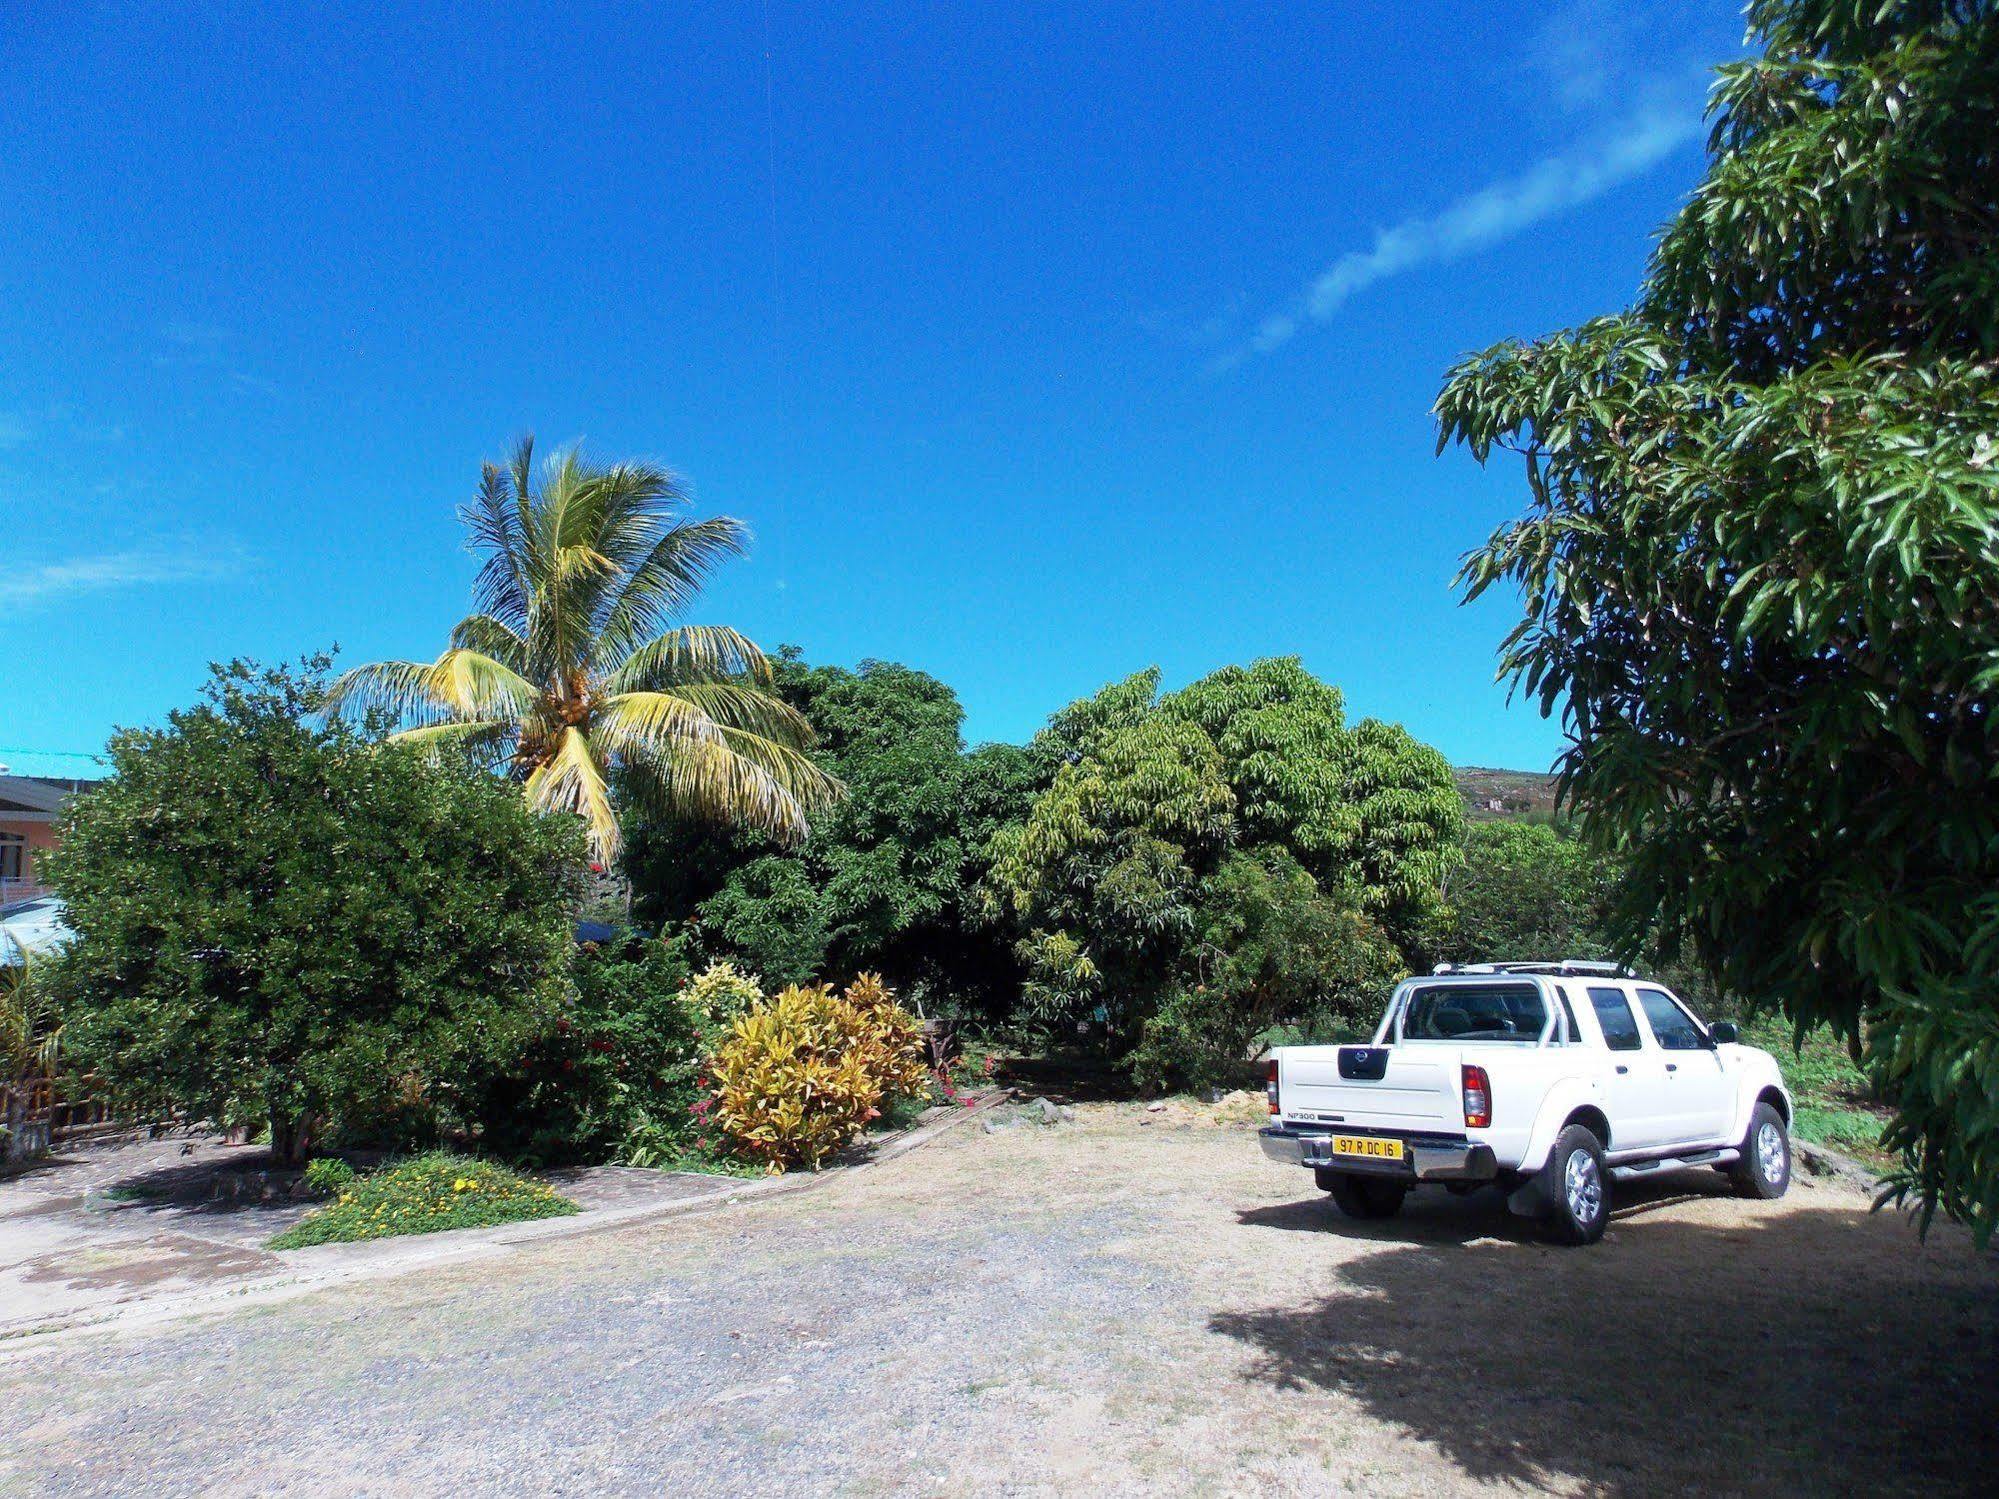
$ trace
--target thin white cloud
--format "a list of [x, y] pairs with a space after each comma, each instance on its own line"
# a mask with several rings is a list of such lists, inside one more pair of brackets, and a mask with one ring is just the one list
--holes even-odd
[[191, 545], [171, 548], [141, 549], [72, 557], [0, 574], [0, 603], [29, 605], [72, 596], [138, 586], [215, 581], [238, 575], [243, 569], [244, 555], [237, 548], [198, 548]]
[[1343, 254], [1314, 279], [1291, 305], [1265, 318], [1232, 363], [1249, 354], [1268, 354], [1291, 340], [1309, 323], [1326, 323], [1355, 294], [1381, 281], [1433, 263], [1447, 262], [1514, 236], [1569, 209], [1588, 203], [1649, 169], [1700, 133], [1700, 117], [1692, 111], [1652, 108], [1588, 146], [1546, 158], [1524, 172], [1494, 182], [1460, 198], [1433, 215], [1410, 218], [1377, 233], [1372, 247]]

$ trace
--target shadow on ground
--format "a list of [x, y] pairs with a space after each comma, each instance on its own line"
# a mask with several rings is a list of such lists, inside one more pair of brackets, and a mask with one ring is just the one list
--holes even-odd
[[[1690, 1196], [1656, 1188], [1621, 1212], [1604, 1244], [1580, 1252], [1544, 1246], [1493, 1201], [1441, 1199], [1389, 1224], [1349, 1224], [1319, 1200], [1243, 1212], [1246, 1226], [1339, 1232], [1380, 1242], [1382, 1250], [1331, 1268], [1337, 1289], [1298, 1304], [1216, 1314], [1209, 1326], [1254, 1351], [1245, 1377], [1281, 1388], [1335, 1390], [1442, 1450], [1471, 1477], [1535, 1485], [1574, 1479], [1599, 1492], [1987, 1492], [1999, 1458], [1999, 1281], [1960, 1241], [1929, 1249], [1859, 1206], [1760, 1211], [1748, 1204], [1726, 1223], [1651, 1215]], [[1952, 1273], [1913, 1269], [1922, 1256], [1944, 1256]]]
[[1116, 1071], [1106, 1059], [1091, 1053], [1055, 1053], [1037, 1056], [1008, 1058], [998, 1066], [995, 1082], [1013, 1088], [1021, 1098], [1045, 1097], [1059, 1105], [1130, 1101], [1138, 1096], [1127, 1074]]

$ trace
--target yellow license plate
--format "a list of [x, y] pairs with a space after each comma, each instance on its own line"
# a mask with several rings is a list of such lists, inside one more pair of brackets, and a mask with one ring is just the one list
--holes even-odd
[[1333, 1136], [1330, 1141], [1331, 1153], [1338, 1155], [1396, 1160], [1401, 1160], [1404, 1153], [1403, 1143], [1398, 1140], [1367, 1137]]

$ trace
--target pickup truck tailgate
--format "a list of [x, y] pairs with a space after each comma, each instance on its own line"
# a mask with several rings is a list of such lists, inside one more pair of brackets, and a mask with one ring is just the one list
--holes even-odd
[[[1423, 1047], [1420, 1051], [1396, 1047], [1325, 1047], [1285, 1048], [1279, 1051], [1279, 1112], [1285, 1121], [1316, 1124], [1339, 1124], [1393, 1132], [1461, 1134], [1464, 1128], [1459, 1057], [1455, 1049]], [[1340, 1054], [1349, 1057], [1343, 1068]]]

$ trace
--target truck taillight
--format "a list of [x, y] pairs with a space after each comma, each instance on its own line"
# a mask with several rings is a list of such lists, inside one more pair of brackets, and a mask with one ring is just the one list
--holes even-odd
[[1279, 1064], [1275, 1058], [1268, 1061], [1266, 1071], [1266, 1092], [1269, 1114], [1274, 1116], [1280, 1113], [1279, 1097]]
[[1483, 1067], [1467, 1064], [1462, 1067], [1463, 1112], [1466, 1126], [1470, 1128], [1488, 1128], [1492, 1122], [1491, 1091], [1488, 1077]]

